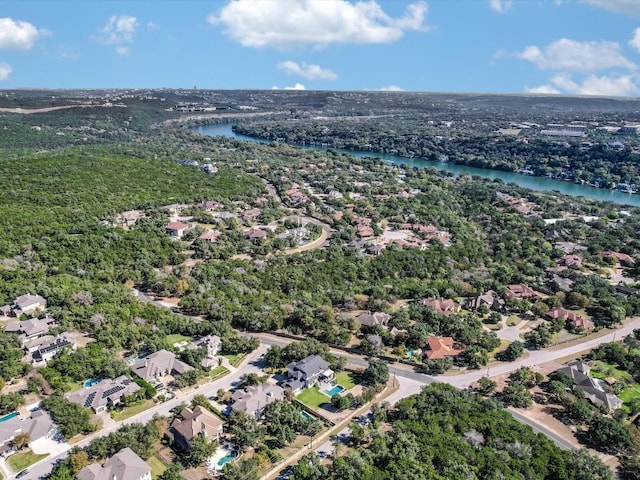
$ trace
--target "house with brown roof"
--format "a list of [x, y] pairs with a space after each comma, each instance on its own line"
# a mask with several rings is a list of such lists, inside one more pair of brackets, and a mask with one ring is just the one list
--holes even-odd
[[34, 295], [27, 293], [16, 298], [11, 307], [12, 314], [17, 317], [23, 314], [32, 317], [37, 315], [45, 310], [47, 305], [46, 299], [39, 295]]
[[498, 311], [504, 309], [504, 301], [496, 292], [492, 290], [488, 290], [487, 292], [479, 292], [476, 296], [469, 299], [466, 304], [466, 307], [471, 310], [476, 311], [484, 307], [494, 310]]
[[542, 297], [537, 292], [527, 285], [523, 284], [513, 284], [507, 286], [504, 295], [504, 299], [537, 299]]
[[215, 243], [221, 233], [220, 231], [208, 229], [199, 236], [199, 239], [210, 242], [211, 243]]
[[168, 235], [173, 239], [178, 239], [182, 238], [188, 229], [188, 225], [178, 221], [172, 221], [166, 225], [165, 229]]
[[453, 300], [449, 299], [431, 298], [425, 298], [420, 301], [420, 304], [432, 308], [436, 313], [440, 315], [449, 316], [456, 313], [459, 313], [461, 309], [461, 305]]
[[613, 258], [622, 265], [629, 267], [635, 265], [635, 259], [629, 255], [620, 252], [610, 251], [604, 251], [601, 255], [605, 258]]
[[562, 308], [555, 308], [548, 311], [545, 315], [550, 319], [561, 319], [568, 323], [575, 328], [580, 330], [589, 331], [593, 330], [595, 326], [593, 322], [582, 315], [578, 313], [568, 311]]
[[28, 320], [11, 322], [6, 325], [5, 332], [14, 333], [18, 335], [23, 345], [29, 341], [46, 335], [48, 332], [56, 323], [55, 318], [47, 317], [42, 319], [34, 318]]
[[151, 480], [151, 468], [130, 448], [128, 447], [121, 450], [105, 461], [102, 465], [98, 463], [91, 464], [81, 469], [76, 475], [77, 480]]
[[267, 232], [263, 230], [259, 229], [252, 228], [245, 232], [245, 237], [252, 242], [255, 243], [259, 242], [263, 240], [267, 237]]
[[580, 269], [582, 266], [582, 261], [583, 263], [582, 257], [574, 254], [567, 254], [559, 258], [555, 261], [558, 266], [562, 266], [573, 269]]
[[187, 449], [191, 441], [198, 435], [203, 435], [208, 439], [213, 439], [218, 440], [223, 431], [224, 421], [214, 414], [200, 405], [192, 409], [184, 407], [179, 416], [171, 424], [166, 436], [181, 449]]
[[427, 341], [429, 349], [426, 353], [427, 358], [431, 360], [440, 359], [448, 357], [453, 357], [458, 355], [464, 351], [464, 347], [460, 344], [456, 343], [452, 337], [444, 337], [433, 335], [428, 337]]

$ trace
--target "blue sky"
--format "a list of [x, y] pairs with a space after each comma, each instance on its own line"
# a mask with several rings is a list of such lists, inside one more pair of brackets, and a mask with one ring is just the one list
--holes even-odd
[[251, 89], [294, 88], [312, 90], [396, 90], [440, 92], [553, 93], [577, 95], [640, 96], [640, 0], [232, 0], [136, 0], [0, 0], [0, 89], [23, 88], [156, 88]]

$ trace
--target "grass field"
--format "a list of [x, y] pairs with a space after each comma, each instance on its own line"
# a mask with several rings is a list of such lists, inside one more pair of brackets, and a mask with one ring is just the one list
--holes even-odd
[[148, 400], [143, 403], [127, 407], [120, 412], [112, 414], [112, 418], [116, 421], [121, 421], [131, 417], [148, 409], [154, 406], [155, 402], [152, 400]]
[[166, 336], [167, 343], [168, 343], [173, 346], [176, 342], [177, 343], [190, 340], [190, 337], [185, 336], [180, 334], [171, 334]]
[[330, 400], [328, 396], [320, 392], [319, 388], [317, 385], [313, 387], [305, 390], [296, 397], [301, 402], [315, 410], [318, 410], [323, 403], [329, 403]]
[[153, 455], [145, 462], [150, 466], [151, 470], [152, 478], [155, 479], [159, 477], [167, 468], [167, 465], [160, 460], [159, 458]]
[[35, 454], [30, 449], [23, 452], [17, 453], [8, 457], [7, 461], [10, 466], [14, 471], [14, 472], [18, 472], [32, 465], [42, 459], [47, 457], [49, 454]]
[[230, 364], [234, 366], [235, 367], [237, 367], [247, 354], [222, 354], [222, 356], [223, 356], [229, 360]]
[[602, 379], [611, 377], [617, 380], [628, 379], [632, 376], [627, 372], [619, 369], [614, 366], [601, 361], [594, 361], [593, 365], [590, 373], [592, 377]]
[[352, 372], [347, 371], [343, 371], [336, 374], [335, 379], [336, 383], [342, 386], [347, 390], [353, 388], [356, 384], [360, 383], [358, 377]]
[[226, 367], [222, 366], [218, 366], [210, 371], [209, 373], [209, 377], [213, 379], [215, 378], [219, 378], [229, 373], [229, 371]]

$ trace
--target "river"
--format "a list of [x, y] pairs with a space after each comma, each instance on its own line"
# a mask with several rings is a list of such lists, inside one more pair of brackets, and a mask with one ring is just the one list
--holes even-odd
[[[513, 183], [526, 188], [539, 191], [556, 191], [566, 195], [575, 196], [581, 196], [602, 201], [606, 201], [618, 204], [640, 207], [640, 195], [635, 195], [614, 190], [600, 189], [585, 185], [548, 178], [532, 176], [513, 172], [507, 172], [426, 160], [371, 152], [334, 149], [357, 157], [375, 157], [394, 164], [420, 168], [433, 167], [441, 171], [450, 172], [457, 176], [464, 174], [492, 179], [499, 179], [507, 183]], [[223, 136], [241, 140], [263, 143], [270, 143], [272, 142], [236, 133], [232, 131], [232, 123], [221, 124], [193, 127], [192, 131], [209, 136]], [[306, 148], [322, 149], [315, 147], [299, 147]]]

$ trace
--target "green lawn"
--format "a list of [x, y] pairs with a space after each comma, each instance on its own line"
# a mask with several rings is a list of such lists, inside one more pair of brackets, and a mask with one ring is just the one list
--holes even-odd
[[315, 410], [318, 410], [322, 404], [331, 402], [328, 396], [320, 392], [319, 388], [317, 385], [309, 389], [306, 389], [297, 396], [297, 400], [301, 402]]
[[221, 355], [228, 359], [231, 365], [235, 367], [237, 367], [247, 354], [227, 354], [223, 353]]
[[342, 386], [347, 390], [349, 390], [359, 383], [359, 378], [352, 372], [347, 371], [343, 371], [335, 374], [335, 379], [336, 383]]
[[618, 396], [625, 404], [634, 400], [635, 399], [640, 397], [640, 384], [634, 383], [620, 393]]
[[614, 366], [601, 361], [594, 361], [591, 372], [591, 376], [595, 378], [606, 378], [611, 377], [617, 380], [631, 378], [631, 375], [627, 372], [619, 369]]
[[17, 453], [7, 458], [7, 461], [14, 472], [18, 472], [32, 465], [42, 459], [47, 457], [49, 454], [35, 454], [30, 449], [23, 452]]
[[125, 408], [121, 411], [116, 412], [112, 413], [112, 418], [116, 421], [121, 421], [131, 417], [148, 409], [154, 406], [155, 402], [152, 400], [146, 400], [145, 402]]
[[160, 460], [157, 456], [153, 455], [145, 462], [150, 466], [151, 470], [152, 478], [155, 479], [159, 477], [167, 468], [167, 465]]
[[179, 334], [171, 334], [166, 336], [166, 340], [168, 344], [172, 346], [176, 343], [177, 343], [190, 340], [190, 337]]
[[212, 378], [219, 378], [229, 373], [229, 371], [226, 367], [222, 366], [218, 366], [210, 371], [209, 373], [209, 377]]

